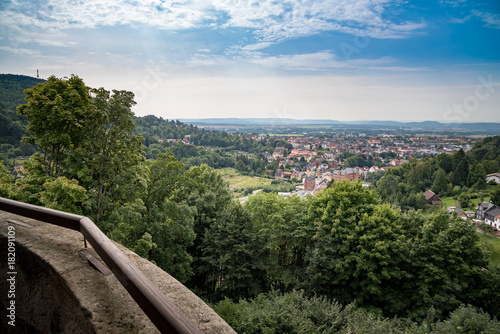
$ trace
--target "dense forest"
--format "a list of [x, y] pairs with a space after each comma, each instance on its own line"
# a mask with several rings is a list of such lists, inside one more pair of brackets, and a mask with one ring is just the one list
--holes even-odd
[[[0, 103], [0, 160], [6, 162], [21, 156], [29, 156], [35, 152], [35, 147], [21, 141], [21, 137], [25, 134], [26, 127], [29, 120], [25, 117], [16, 113], [16, 107], [25, 102], [25, 97], [24, 90], [44, 81], [44, 80], [26, 76], [9, 74], [2, 74], [0, 77], [0, 94], [1, 98]], [[14, 161], [10, 164], [9, 162], [9, 167], [14, 167]]]
[[314, 197], [282, 197], [272, 193], [255, 194], [244, 204], [234, 201], [227, 184], [216, 170], [205, 164], [186, 166], [176, 149], [177, 143], [187, 150], [200, 149], [186, 144], [159, 140], [186, 138], [218, 147], [220, 154], [231, 155], [231, 150], [261, 152], [277, 143], [251, 141], [247, 137], [208, 132], [177, 122], [150, 117], [135, 119], [130, 109], [135, 104], [132, 92], [89, 88], [77, 75], [62, 79], [51, 77], [45, 82], [26, 90], [26, 103], [17, 108], [17, 114], [27, 119], [25, 143], [37, 149], [24, 164], [27, 174], [15, 180], [5, 165], [0, 164], [0, 196], [88, 216], [109, 236], [164, 269], [207, 301], [240, 333], [388, 333], [447, 333], [452, 332], [499, 333], [500, 325], [496, 319], [500, 314], [500, 267], [492, 262], [488, 244], [480, 242], [474, 226], [444, 210], [415, 210], [401, 202], [399, 194], [417, 192], [431, 186], [438, 192], [451, 192], [456, 187], [483, 187], [476, 175], [482, 175], [498, 162], [500, 137], [492, 137], [476, 144], [470, 152], [412, 162], [386, 173], [372, 190], [357, 182], [335, 182]]

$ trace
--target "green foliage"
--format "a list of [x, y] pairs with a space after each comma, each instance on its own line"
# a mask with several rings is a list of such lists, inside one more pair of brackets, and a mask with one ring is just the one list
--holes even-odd
[[467, 183], [469, 187], [473, 187], [476, 189], [485, 189], [486, 187], [486, 173], [482, 164], [478, 163], [472, 168], [471, 166], [471, 170], [469, 173]]
[[431, 189], [434, 193], [438, 194], [442, 194], [443, 193], [447, 190], [449, 182], [447, 176], [446, 178], [446, 173], [443, 169], [439, 169], [438, 171]]
[[26, 142], [36, 144], [43, 153], [43, 165], [46, 176], [54, 177], [61, 176], [65, 169], [63, 162], [69, 152], [74, 146], [78, 145], [82, 135], [82, 127], [91, 120], [86, 118], [91, 107], [91, 101], [88, 88], [81, 79], [74, 75], [69, 78], [61, 79], [51, 76], [47, 81], [25, 91], [27, 103], [22, 105], [17, 108], [18, 113], [25, 116], [30, 120], [26, 130], [33, 136], [24, 138]]
[[439, 322], [433, 327], [432, 333], [439, 334], [457, 333], [486, 334], [491, 334], [500, 333], [500, 324], [498, 321], [494, 320], [486, 313], [470, 306], [461, 305], [461, 306], [451, 313], [448, 321]]
[[408, 244], [411, 263], [412, 280], [407, 289], [419, 292], [411, 294], [411, 304], [406, 315], [417, 318], [425, 317], [425, 312], [429, 307], [434, 306], [438, 316], [446, 315], [461, 304], [471, 302], [475, 297], [469, 287], [476, 282], [482, 269], [488, 266], [489, 254], [479, 245], [478, 238], [475, 232], [475, 227], [460, 218], [451, 219], [445, 210], [429, 216], [419, 216], [415, 213], [404, 216], [404, 226], [414, 225], [412, 233], [407, 233], [407, 238], [412, 238]]
[[145, 219], [147, 223], [147, 230], [153, 237], [152, 241], [157, 245], [150, 253], [150, 259], [155, 262], [158, 266], [164, 269], [181, 282], [185, 283], [191, 278], [194, 272], [192, 268], [193, 257], [188, 251], [195, 239], [195, 234], [193, 230], [194, 222], [193, 218], [194, 214], [194, 209], [185, 204], [181, 204], [170, 201], [165, 202], [151, 209]]
[[308, 222], [307, 214], [310, 198], [302, 199], [294, 195], [286, 198], [272, 193], [263, 193], [250, 197], [245, 206], [251, 214], [254, 222], [265, 242], [267, 271], [267, 287], [288, 291], [298, 286], [303, 277], [304, 263], [304, 258], [307, 246], [311, 243], [315, 231], [313, 226]]
[[382, 200], [389, 203], [397, 203], [400, 196], [400, 191], [398, 178], [392, 174], [386, 174], [379, 179], [376, 183], [376, 189]]
[[154, 243], [153, 243], [151, 234], [147, 232], [145, 232], [143, 236], [137, 241], [136, 245], [133, 249], [134, 252], [140, 256], [147, 259], [148, 258], [151, 251], [157, 247], [158, 246]]
[[428, 310], [425, 320], [419, 324], [403, 318], [388, 319], [373, 313], [355, 307], [351, 304], [344, 307], [337, 302], [328, 300], [323, 297], [307, 297], [301, 292], [294, 291], [289, 293], [281, 294], [275, 292], [261, 295], [251, 301], [241, 300], [236, 304], [227, 299], [220, 302], [212, 307], [220, 316], [239, 333], [340, 333], [344, 334], [351, 333], [382, 334], [390, 333], [399, 334], [483, 333], [488, 334], [498, 333], [500, 329], [500, 323], [481, 310], [471, 306], [462, 305], [450, 314], [449, 318], [441, 321], [435, 319], [433, 309]]
[[225, 300], [214, 306], [215, 311], [225, 319], [238, 333], [250, 334], [256, 333], [336, 333], [346, 326], [353, 305], [344, 308], [338, 303], [329, 301], [323, 297], [314, 297], [308, 298], [301, 292], [294, 291], [283, 295], [276, 292], [265, 295], [261, 295], [250, 301], [241, 300], [236, 304]]
[[252, 222], [248, 211], [235, 201], [225, 211], [218, 221], [211, 225], [206, 232], [201, 247], [203, 251], [201, 259], [200, 272], [206, 276], [209, 296], [221, 298], [227, 296], [236, 300], [255, 296], [263, 290], [266, 268], [264, 242]]
[[496, 189], [492, 196], [491, 197], [491, 202], [495, 205], [500, 206], [500, 189]]
[[86, 189], [79, 185], [77, 180], [73, 179], [69, 180], [65, 177], [59, 177], [51, 181], [47, 182], [42, 185], [46, 189], [40, 193], [40, 200], [43, 205], [49, 208], [77, 214], [82, 214], [82, 204], [87, 198]]
[[296, 189], [296, 186], [292, 183], [287, 181], [279, 180], [275, 180], [269, 185], [267, 185], [263, 187], [263, 192], [268, 193], [289, 192], [290, 192]]
[[2, 98], [2, 105], [7, 109], [12, 109], [25, 102], [25, 95], [23, 92], [25, 89], [30, 88], [40, 83], [44, 82], [44, 80], [22, 75], [6, 74], [0, 74], [0, 95]]
[[230, 204], [232, 199], [228, 186], [219, 173], [206, 165], [202, 165], [198, 167], [192, 167], [180, 177], [171, 196], [171, 200], [177, 203], [186, 205], [194, 209], [193, 221], [193, 229], [196, 237], [193, 244], [188, 250], [194, 258], [193, 268], [195, 268], [195, 274], [190, 285], [198, 288], [205, 289], [207, 280], [206, 273], [197, 272], [201, 265], [200, 260], [202, 256], [202, 250], [201, 246], [205, 236], [206, 231], [216, 222], [219, 217]]
[[11, 174], [6, 168], [3, 162], [3, 161], [0, 160], [0, 196], [3, 197], [7, 197], [11, 196], [13, 189], [13, 184], [14, 178]]

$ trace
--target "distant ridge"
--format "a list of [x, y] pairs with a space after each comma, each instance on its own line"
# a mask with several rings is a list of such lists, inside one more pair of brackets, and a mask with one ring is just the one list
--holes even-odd
[[306, 119], [302, 120], [286, 118], [207, 118], [189, 119], [178, 119], [183, 123], [196, 125], [207, 126], [211, 125], [216, 126], [307, 126], [315, 125], [332, 126], [354, 126], [360, 128], [396, 128], [431, 129], [452, 129], [494, 131], [500, 131], [500, 123], [488, 123], [484, 122], [472, 123], [443, 123], [436, 121], [408, 122], [392, 121], [379, 121], [375, 120], [369, 121], [344, 121], [317, 119]]
[[199, 119], [179, 119], [179, 121], [189, 124], [198, 125], [226, 125], [239, 126], [263, 126], [284, 125], [282, 126], [291, 125], [295, 126], [300, 125], [333, 125], [342, 124], [342, 122], [333, 120], [314, 119], [306, 120], [301, 120], [286, 118], [201, 118]]

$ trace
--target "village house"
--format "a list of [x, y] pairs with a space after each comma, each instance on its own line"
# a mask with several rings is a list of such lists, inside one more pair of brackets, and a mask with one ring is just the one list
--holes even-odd
[[487, 224], [491, 226], [496, 229], [500, 227], [500, 207], [497, 206], [491, 203], [486, 202], [482, 202], [476, 209], [476, 219], [483, 220]]
[[441, 200], [435, 193], [430, 190], [427, 190], [424, 194], [426, 202], [426, 204], [433, 205], [439, 205], [441, 204]]

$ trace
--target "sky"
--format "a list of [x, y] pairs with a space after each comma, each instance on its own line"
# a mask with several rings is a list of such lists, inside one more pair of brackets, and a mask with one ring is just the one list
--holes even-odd
[[133, 110], [138, 117], [151, 114], [168, 119], [237, 117], [349, 120], [377, 120], [461, 122], [500, 122], [500, 0], [467, 1], [463, 0], [303, 0], [291, 1], [269, 0], [252, 1], [232, 0], [126, 0], [120, 1], [98, 0], [1, 0], [0, 5], [0, 72], [35, 76], [38, 70], [41, 78], [80, 76], [89, 87], [134, 91], [137, 104]]

